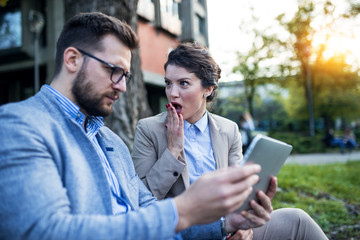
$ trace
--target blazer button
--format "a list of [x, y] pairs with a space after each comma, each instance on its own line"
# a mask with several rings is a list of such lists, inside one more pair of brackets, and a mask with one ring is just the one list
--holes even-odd
[[173, 174], [176, 178], [179, 174], [179, 173], [175, 171]]

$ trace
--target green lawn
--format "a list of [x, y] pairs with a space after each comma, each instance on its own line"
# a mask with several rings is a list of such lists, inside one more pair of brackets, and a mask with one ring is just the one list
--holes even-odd
[[273, 200], [273, 205], [274, 209], [285, 207], [296, 207], [304, 210], [311, 215], [314, 219], [321, 227], [330, 239], [360, 239], [360, 161], [354, 162], [340, 163], [325, 165], [284, 165], [278, 175], [279, 190]]

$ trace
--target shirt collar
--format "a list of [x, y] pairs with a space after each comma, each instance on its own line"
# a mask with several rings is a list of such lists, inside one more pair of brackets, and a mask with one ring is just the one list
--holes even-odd
[[[80, 125], [83, 126], [85, 121], [86, 117], [83, 113], [80, 112], [80, 107], [75, 104], [59, 92], [53, 88], [49, 85], [45, 85], [46, 89], [47, 87], [51, 93], [54, 94], [61, 107], [66, 114]], [[100, 128], [104, 125], [103, 121], [103, 117], [97, 116], [88, 116], [87, 121], [87, 135], [92, 136], [96, 134]]]
[[[206, 129], [208, 125], [208, 115], [207, 110], [204, 115], [195, 123], [192, 125], [194, 125], [202, 132], [204, 132]], [[191, 124], [185, 120], [184, 121], [184, 129], [188, 129], [192, 124]]]

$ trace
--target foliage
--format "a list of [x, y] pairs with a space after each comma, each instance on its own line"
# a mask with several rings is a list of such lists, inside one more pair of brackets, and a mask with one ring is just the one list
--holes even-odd
[[[324, 138], [325, 134], [316, 134], [316, 135], [312, 137], [307, 134], [308, 133], [300, 132], [284, 132], [286, 131], [276, 132], [272, 131], [268, 133], [269, 136], [274, 138], [292, 145], [293, 147], [292, 153], [316, 153], [329, 151], [327, 150], [322, 140]], [[336, 150], [334, 149], [329, 149], [332, 150]]]
[[1, 7], [5, 7], [8, 1], [9, 0], [0, 0], [0, 5]]
[[210, 111], [214, 113], [225, 117], [236, 122], [238, 122], [239, 119], [242, 113], [246, 111], [246, 101], [244, 95], [239, 93], [242, 88], [239, 84], [233, 84], [230, 83], [226, 84], [221, 84], [219, 90], [219, 96], [221, 92], [229, 92], [228, 96], [224, 97], [220, 97], [216, 98], [212, 105], [207, 107]]
[[[332, 122], [339, 117], [345, 118], [349, 120], [354, 119], [359, 115], [359, 103], [360, 98], [358, 69], [352, 65], [347, 60], [347, 56], [350, 52], [335, 53], [330, 57], [326, 57], [327, 43], [334, 34], [342, 35], [337, 24], [345, 15], [335, 15], [335, 5], [330, 1], [324, 1], [322, 6], [319, 2], [311, 1], [304, 1], [299, 6], [298, 10], [293, 18], [289, 21], [284, 20], [284, 14], [280, 15], [277, 19], [287, 30], [292, 36], [289, 40], [290, 46], [294, 51], [296, 58], [292, 60], [299, 62], [299, 75], [288, 82], [288, 87], [290, 94], [286, 107], [290, 117], [301, 119], [309, 118], [308, 107], [310, 103], [314, 109], [315, 117], [320, 117], [324, 119], [327, 128], [329, 128]], [[323, 42], [315, 46], [313, 42], [320, 33], [325, 36]], [[320, 27], [315, 28], [315, 22], [322, 18], [325, 23]], [[307, 85], [308, 81], [311, 81], [311, 86]], [[357, 5], [353, 5], [354, 10]], [[353, 10], [352, 15], [356, 15]]]
[[289, 117], [284, 106], [286, 102], [286, 98], [283, 95], [285, 94], [282, 89], [277, 86], [268, 84], [260, 88], [264, 91], [266, 91], [266, 97], [262, 96], [261, 98], [256, 98], [256, 101], [254, 101], [254, 114], [253, 116], [256, 120], [258, 129], [261, 130], [282, 129], [289, 124]]
[[253, 37], [252, 46], [247, 53], [237, 52], [237, 65], [233, 69], [233, 73], [241, 73], [244, 79], [244, 92], [248, 109], [251, 115], [254, 115], [254, 103], [257, 86], [265, 84], [274, 81], [274, 74], [279, 72], [279, 65], [271, 64], [281, 56], [279, 54], [281, 43], [273, 33], [268, 33], [270, 29], [263, 30], [256, 27], [259, 19], [252, 14], [252, 20], [241, 25], [241, 30], [249, 35]]
[[[283, 106], [287, 99], [283, 97], [284, 94], [283, 89], [273, 84], [267, 84], [269, 85], [259, 86], [257, 91], [253, 98], [253, 116], [256, 120], [257, 126], [259, 130], [278, 129], [289, 124], [289, 119], [286, 111]], [[223, 91], [228, 93], [228, 96], [218, 97], [210, 109], [213, 113], [223, 116], [236, 122], [238, 122], [241, 114], [248, 111], [246, 99], [244, 95], [240, 93], [241, 89], [234, 89], [239, 87], [240, 84], [236, 85], [229, 83], [223, 83], [219, 89], [219, 95], [222, 95]], [[267, 92], [262, 96], [261, 92]]]
[[[360, 222], [360, 217], [359, 213], [360, 207], [360, 192], [359, 188], [360, 184], [360, 178], [357, 176], [360, 171], [360, 161], [355, 162], [341, 163], [325, 165], [284, 165], [278, 175], [279, 190], [273, 200], [273, 205], [274, 209], [285, 207], [296, 207], [304, 210], [309, 213], [331, 239], [349, 239], [360, 235], [360, 230], [358, 226]], [[348, 225], [348, 229], [343, 227]]]
[[308, 114], [306, 106], [306, 99], [304, 98], [305, 94], [305, 89], [300, 87], [299, 89], [298, 80], [293, 78], [292, 79], [288, 81], [287, 85], [289, 93], [289, 95], [288, 99], [284, 104], [286, 111], [291, 119], [295, 119], [300, 120], [308, 119]]
[[[244, 76], [244, 96], [240, 99], [245, 99], [246, 105], [241, 100], [229, 101], [230, 105], [222, 105], [222, 111], [226, 113], [226, 108], [236, 101], [247, 107], [256, 120], [265, 122], [268, 129], [286, 129], [292, 125], [296, 125], [303, 131], [309, 128], [309, 124], [304, 121], [310, 121], [311, 125], [321, 120], [327, 128], [333, 127], [335, 119], [341, 118], [347, 122], [357, 119], [360, 114], [360, 84], [359, 67], [352, 62], [348, 61], [351, 51], [339, 51], [330, 56], [326, 55], [329, 41], [335, 34], [348, 36], [352, 33], [344, 33], [339, 26], [344, 19], [350, 19], [356, 17], [360, 12], [359, 4], [354, 0], [344, 4], [348, 4], [349, 8], [340, 14], [331, 0], [323, 1], [308, 0], [299, 2], [298, 10], [290, 20], [285, 13], [277, 17], [278, 23], [288, 32], [288, 38], [284, 40], [284, 34], [276, 35], [268, 29], [263, 29], [256, 25], [258, 20], [254, 15], [249, 23], [243, 24], [240, 29], [250, 35], [253, 39], [252, 47], [245, 53], [238, 52], [238, 64], [232, 71], [239, 72]], [[276, 84], [288, 90], [288, 96], [265, 93], [270, 97], [264, 98], [259, 91], [264, 85], [271, 85]], [[319, 39], [319, 35], [324, 38], [317, 45], [313, 43]], [[309, 114], [309, 109], [313, 109], [313, 114]]]
[[354, 120], [360, 115], [360, 89], [355, 86], [359, 86], [360, 80], [357, 72], [352, 72], [349, 65], [345, 63], [343, 59], [331, 58], [325, 62], [319, 60], [313, 67], [313, 82], [314, 104], [315, 111], [318, 117], [326, 117], [333, 121], [337, 117], [346, 117], [347, 119]]

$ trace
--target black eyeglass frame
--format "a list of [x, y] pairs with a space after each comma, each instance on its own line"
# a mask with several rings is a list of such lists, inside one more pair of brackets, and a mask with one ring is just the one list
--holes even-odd
[[[107, 62], [85, 51], [77, 48], [77, 50], [81, 53], [98, 61], [110, 67], [111, 69], [111, 73], [110, 78], [111, 82], [112, 82], [115, 84], [119, 83], [123, 78], [124, 76], [126, 80], [126, 84], [128, 84], [130, 81], [132, 76], [130, 72], [124, 72], [126, 71], [122, 68], [113, 64]], [[119, 78], [118, 77], [117, 81], [113, 81], [112, 78], [114, 73], [116, 69], [120, 69], [123, 72]]]

